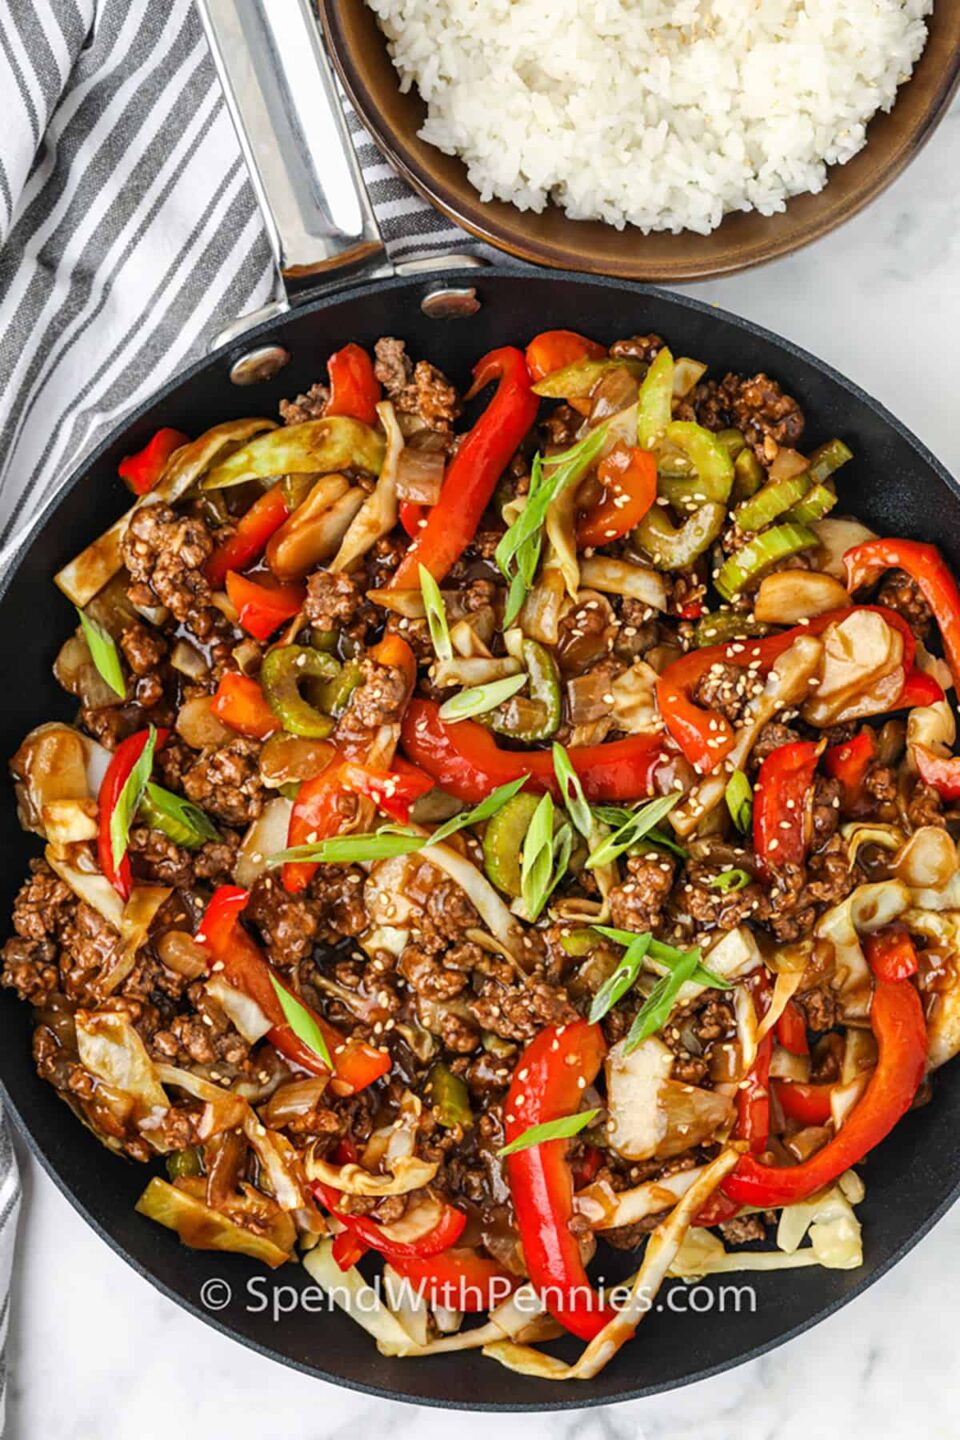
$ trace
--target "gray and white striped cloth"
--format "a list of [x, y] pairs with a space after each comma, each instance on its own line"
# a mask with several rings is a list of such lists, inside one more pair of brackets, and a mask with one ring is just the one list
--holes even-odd
[[[29, 518], [89, 449], [129, 411], [193, 357], [230, 321], [270, 300], [277, 285], [264, 230], [192, 0], [0, 0], [0, 564], [7, 562]], [[351, 129], [389, 254], [399, 260], [472, 247], [467, 236], [418, 199], [390, 168], [351, 114]], [[0, 1129], [0, 1346], [5, 1347], [10, 1273], [19, 1191], [15, 1157], [5, 1129]], [[0, 1357], [0, 1430], [6, 1374]]]

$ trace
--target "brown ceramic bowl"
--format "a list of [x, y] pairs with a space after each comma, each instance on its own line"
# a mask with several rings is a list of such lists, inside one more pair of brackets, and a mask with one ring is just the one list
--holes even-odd
[[419, 192], [473, 234], [518, 257], [534, 263], [625, 278], [668, 283], [704, 279], [775, 259], [827, 234], [877, 196], [913, 158], [943, 116], [960, 79], [960, 0], [937, 0], [924, 53], [910, 80], [901, 88], [894, 110], [870, 123], [867, 145], [846, 165], [832, 168], [824, 192], [792, 198], [785, 212], [769, 218], [750, 212], [729, 215], [711, 235], [657, 233], [645, 236], [632, 227], [622, 231], [598, 221], [573, 221], [554, 205], [538, 215], [499, 201], [482, 203], [459, 159], [444, 154], [417, 137], [426, 111], [417, 93], [403, 94], [374, 14], [362, 0], [317, 0], [327, 41], [347, 92], [380, 148]]

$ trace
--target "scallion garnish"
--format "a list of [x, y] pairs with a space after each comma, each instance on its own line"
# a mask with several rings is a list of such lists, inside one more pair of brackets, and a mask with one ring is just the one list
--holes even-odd
[[592, 1001], [589, 1017], [590, 1023], [595, 1023], [604, 1017], [609, 1011], [635, 983], [643, 966], [652, 938], [650, 933], [635, 936], [622, 957], [617, 967], [598, 990]]
[[589, 1126], [601, 1112], [597, 1108], [560, 1118], [530, 1127], [508, 1144], [498, 1150], [497, 1154], [501, 1158], [552, 1140], [571, 1138]]
[[126, 779], [110, 816], [109, 829], [111, 852], [114, 865], [118, 870], [128, 849], [130, 827], [140, 805], [152, 771], [157, 736], [155, 728], [151, 724], [147, 741]]
[[603, 422], [567, 450], [544, 461], [539, 454], [534, 457], [525, 507], [499, 542], [495, 555], [497, 564], [509, 586], [504, 622], [504, 629], [513, 623], [534, 580], [542, 548], [542, 530], [550, 504], [563, 490], [580, 479], [598, 457], [606, 440], [608, 422]]
[[624, 1042], [624, 1053], [629, 1054], [651, 1035], [662, 1029], [669, 1019], [682, 986], [694, 977], [701, 962], [700, 950], [694, 950], [681, 954], [680, 958], [655, 985], [638, 1013]]
[[[651, 936], [646, 952], [647, 957], [654, 965], [673, 967], [690, 952], [683, 951]], [[639, 939], [647, 939], [648, 932], [634, 932], [601, 925], [592, 925], [592, 929], [607, 938], [628, 948]], [[693, 977], [697, 984], [710, 988], [729, 989], [731, 984], [699, 962]]]
[[111, 690], [121, 699], [126, 698], [126, 684], [116, 643], [107, 630], [78, 607], [75, 606], [91, 658], [98, 673]]
[[576, 829], [585, 840], [590, 840], [594, 830], [594, 817], [586, 800], [580, 780], [564, 747], [558, 743], [554, 743], [552, 749], [553, 764], [555, 773], [565, 807]]
[[528, 678], [525, 672], [486, 684], [472, 687], [463, 690], [442, 704], [437, 714], [442, 721], [455, 721], [490, 712], [514, 695], [526, 685]]
[[270, 979], [287, 1023], [299, 1039], [322, 1060], [325, 1065], [332, 1071], [334, 1067], [326, 1041], [316, 1020], [297, 997], [292, 994], [271, 975]]
[[561, 825], [554, 834], [555, 806], [548, 792], [541, 799], [533, 815], [522, 844], [521, 871], [521, 894], [526, 918], [532, 922], [538, 918], [551, 894], [565, 874], [572, 849], [572, 830], [568, 824]]
[[203, 810], [188, 800], [150, 781], [146, 786], [140, 805], [140, 818], [152, 828], [159, 830], [180, 846], [190, 849], [197, 848], [206, 841], [219, 839], [219, 833]]
[[742, 868], [732, 868], [717, 875], [708, 882], [709, 887], [721, 893], [734, 893], [744, 888], [752, 882], [753, 876]]
[[746, 834], [751, 830], [753, 807], [753, 790], [743, 770], [735, 770], [730, 777], [725, 790], [726, 803], [733, 822], [740, 833]]
[[430, 835], [423, 835], [405, 826], [383, 826], [377, 832], [337, 836], [283, 850], [269, 857], [266, 863], [271, 867], [290, 862], [345, 864], [391, 858], [420, 850], [429, 845], [440, 843], [458, 831], [491, 818], [523, 787], [528, 777], [524, 775], [497, 788], [478, 805], [447, 820]]
[[595, 869], [611, 863], [645, 837], [651, 829], [661, 821], [678, 802], [680, 794], [674, 793], [653, 800], [630, 813], [629, 818], [591, 853], [586, 862], [586, 868]]
[[453, 659], [453, 652], [442, 594], [433, 575], [424, 565], [419, 564], [419, 579], [431, 641], [438, 660], [449, 661]]

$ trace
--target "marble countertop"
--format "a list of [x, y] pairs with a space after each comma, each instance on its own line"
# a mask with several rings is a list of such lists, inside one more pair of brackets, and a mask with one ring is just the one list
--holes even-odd
[[[14, 1440], [116, 1440], [227, 1435], [236, 1440], [288, 1435], [317, 1440], [378, 1431], [429, 1440], [447, 1433], [451, 1420], [441, 1412], [392, 1404], [327, 1386], [250, 1353], [181, 1311], [130, 1270], [90, 1231], [21, 1148], [25, 1193], [12, 1292], [7, 1436]], [[881, 1433], [888, 1440], [956, 1435], [960, 1396], [955, 1336], [960, 1326], [960, 1207], [944, 1219], [904, 1262], [848, 1307], [784, 1349], [720, 1377], [662, 1397], [590, 1411], [499, 1417], [493, 1422], [500, 1440], [537, 1440], [548, 1433], [588, 1440], [772, 1437], [801, 1440], [819, 1418], [853, 1440]], [[949, 365], [956, 362], [960, 315], [960, 103], [906, 175], [874, 205], [835, 235], [792, 258], [752, 273], [691, 288], [692, 293], [764, 324], [824, 358], [890, 407], [956, 473], [960, 473], [960, 430]], [[454, 1423], [464, 1440], [489, 1433], [491, 1418], [460, 1413]]]

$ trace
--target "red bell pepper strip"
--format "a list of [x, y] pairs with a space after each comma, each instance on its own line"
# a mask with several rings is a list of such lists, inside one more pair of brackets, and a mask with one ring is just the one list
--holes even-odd
[[[409, 705], [402, 724], [402, 747], [410, 760], [434, 779], [439, 787], [467, 803], [477, 804], [496, 787], [525, 775], [530, 778], [530, 788], [559, 795], [550, 751], [500, 749], [489, 730], [470, 720], [448, 723], [440, 720], [436, 702], [416, 698]], [[670, 753], [659, 735], [639, 735], [604, 744], [570, 749], [569, 757], [582, 782], [587, 800], [598, 802], [626, 802], [651, 795], [658, 768], [670, 759]]]
[[498, 480], [536, 418], [539, 402], [530, 387], [530, 377], [522, 351], [512, 347], [502, 347], [484, 356], [475, 367], [471, 395], [495, 379], [499, 380], [497, 391], [486, 410], [461, 443], [447, 470], [439, 502], [430, 509], [426, 526], [420, 529], [387, 588], [398, 589], [419, 588], [419, 566], [423, 564], [438, 582], [442, 580], [474, 536], [483, 513], [492, 498]]
[[289, 517], [290, 511], [279, 483], [259, 497], [238, 521], [234, 533], [214, 550], [205, 567], [205, 575], [210, 584], [216, 588], [221, 587], [229, 571], [242, 571], [259, 558], [270, 538]]
[[601, 460], [596, 474], [605, 491], [600, 501], [579, 517], [576, 532], [577, 548], [604, 546], [625, 535], [635, 527], [655, 502], [657, 493], [657, 465], [655, 456], [649, 451], [620, 443]]
[[951, 571], [936, 546], [906, 539], [889, 538], [872, 540], [851, 548], [844, 556], [848, 589], [853, 591], [874, 583], [885, 570], [895, 568], [903, 570], [916, 582], [936, 621], [942, 638], [944, 651], [956, 684], [960, 689], [960, 591]]
[[775, 748], [762, 762], [754, 791], [753, 822], [754, 848], [762, 869], [767, 874], [788, 863], [802, 864], [809, 846], [810, 835], [808, 798], [812, 789], [821, 747], [816, 741], [798, 741]]
[[[753, 1153], [762, 1153], [767, 1145], [770, 1128], [769, 1072], [773, 1053], [773, 1035], [769, 1032], [759, 1043], [752, 1068], [738, 1087], [736, 1094], [737, 1117], [733, 1129], [733, 1138], [746, 1141]], [[765, 972], [759, 971], [752, 982], [758, 1018], [762, 1019], [770, 1005], [770, 986]]]
[[[570, 1332], [589, 1342], [616, 1313], [602, 1304], [587, 1277], [578, 1242], [569, 1226], [574, 1214], [574, 1188], [571, 1168], [567, 1161], [568, 1141], [561, 1139], [538, 1143], [506, 1157], [507, 1173], [527, 1270], [533, 1286], [544, 1295], [551, 1314]], [[594, 1081], [607, 1050], [600, 1027], [581, 1020], [569, 1025], [545, 1028], [524, 1050], [514, 1074], [504, 1108], [506, 1142], [510, 1143], [531, 1127], [572, 1114], [581, 1106], [584, 1089]]]
[[829, 1084], [815, 1084], [775, 1079], [772, 1083], [772, 1090], [785, 1116], [805, 1126], [823, 1126], [832, 1119], [831, 1097], [834, 1086]]
[[396, 1273], [409, 1282], [415, 1293], [422, 1294], [434, 1305], [441, 1305], [469, 1313], [486, 1312], [500, 1304], [517, 1288], [520, 1282], [489, 1257], [482, 1256], [473, 1248], [451, 1248], [436, 1256], [420, 1258], [402, 1258], [395, 1255], [390, 1257], [390, 1263]]
[[416, 658], [408, 642], [400, 635], [395, 632], [389, 632], [367, 652], [367, 658], [381, 665], [393, 667], [403, 672], [406, 688], [406, 699], [412, 695], [417, 679], [417, 665]]
[[274, 981], [296, 998], [316, 1023], [326, 1042], [333, 1064], [332, 1088], [341, 1095], [357, 1093], [389, 1070], [391, 1062], [387, 1052], [358, 1040], [348, 1039], [334, 1026], [306, 1005], [302, 997], [295, 994], [270, 964], [240, 919], [249, 899], [249, 891], [226, 884], [214, 892], [195, 937], [208, 953], [213, 964], [219, 966], [225, 979], [252, 999], [272, 1023], [267, 1037], [277, 1050], [301, 1068], [315, 1075], [329, 1075], [330, 1070], [321, 1057], [297, 1036], [287, 1021], [274, 987]]
[[894, 708], [903, 708], [903, 694], [915, 677], [913, 670], [915, 639], [905, 619], [896, 612], [880, 606], [849, 606], [813, 618], [808, 623], [762, 639], [737, 641], [690, 651], [667, 667], [657, 681], [657, 702], [666, 728], [685, 756], [702, 774], [708, 773], [723, 760], [734, 744], [734, 731], [725, 717], [695, 705], [691, 697], [697, 683], [717, 662], [744, 667], [752, 666], [757, 674], [765, 676], [780, 657], [800, 635], [819, 635], [831, 625], [862, 609], [874, 611], [901, 634], [903, 645], [902, 663], [905, 674], [905, 689]]
[[918, 972], [919, 964], [916, 949], [906, 926], [900, 923], [895, 923], [867, 935], [865, 939], [865, 952], [872, 970], [879, 979], [890, 982], [908, 979]]
[[322, 1182], [316, 1181], [310, 1185], [315, 1197], [364, 1246], [378, 1251], [389, 1259], [412, 1260], [434, 1257], [453, 1246], [463, 1233], [467, 1218], [464, 1212], [444, 1201], [437, 1225], [425, 1234], [410, 1242], [397, 1241], [384, 1234], [382, 1225], [366, 1216], [341, 1211], [342, 1192]]
[[840, 781], [842, 788], [841, 804], [845, 812], [852, 813], [858, 808], [863, 800], [863, 782], [870, 765], [876, 754], [876, 739], [872, 729], [865, 727], [852, 739], [827, 749], [824, 754], [824, 768], [827, 775]]
[[679, 618], [683, 620], [695, 620], [701, 617], [704, 609], [702, 600], [699, 599], [688, 602], [680, 607], [677, 613]]
[[[125, 784], [150, 739], [149, 728], [135, 733], [120, 743], [114, 752], [101, 783], [98, 795], [98, 858], [101, 871], [125, 901], [129, 899], [132, 889], [132, 876], [129, 854], [125, 851], [118, 865], [114, 861], [110, 832], [110, 822]], [[169, 729], [160, 728], [155, 731], [157, 750], [163, 745], [169, 734]]]
[[403, 825], [409, 821], [411, 808], [415, 801], [435, 787], [431, 776], [399, 757], [390, 771], [378, 771], [357, 763], [347, 762], [341, 769], [342, 780], [345, 787], [355, 793], [364, 795], [374, 801], [378, 809]]
[[352, 341], [329, 357], [327, 364], [331, 393], [323, 412], [325, 416], [349, 416], [371, 426], [377, 423], [376, 407], [381, 398], [381, 386], [376, 377], [373, 364], [367, 352]]
[[778, 1043], [793, 1055], [808, 1055], [809, 1049], [805, 1018], [800, 1008], [794, 1000], [789, 1000], [776, 1023], [775, 1030]]
[[601, 359], [607, 355], [607, 349], [601, 344], [571, 330], [557, 329], [539, 333], [527, 346], [525, 353], [526, 362], [534, 382], [538, 382], [551, 373], [586, 359]]
[[249, 738], [265, 740], [281, 728], [280, 722], [266, 701], [259, 683], [253, 678], [238, 672], [228, 672], [222, 676], [211, 705], [212, 713], [226, 725]]
[[944, 800], [951, 801], [960, 800], [960, 757], [940, 755], [928, 747], [920, 744], [913, 744], [912, 750], [920, 778], [926, 785], [933, 787]]
[[[346, 789], [343, 780], [343, 764], [333, 762], [325, 769], [302, 783], [294, 801], [288, 828], [287, 847], [293, 848], [335, 836], [351, 812], [342, 807]], [[306, 888], [318, 867], [316, 862], [290, 861], [282, 866], [282, 882], [285, 890], [292, 894], [300, 893]]]
[[231, 570], [226, 576], [226, 588], [228, 597], [237, 610], [239, 625], [260, 641], [267, 641], [281, 624], [297, 615], [306, 597], [305, 587], [299, 583], [278, 584], [260, 584]]
[[332, 1255], [340, 1270], [345, 1272], [357, 1264], [369, 1248], [358, 1237], [348, 1230], [344, 1229], [334, 1237], [331, 1248]]
[[743, 1156], [723, 1184], [724, 1195], [740, 1204], [766, 1208], [794, 1204], [826, 1186], [859, 1161], [888, 1135], [911, 1105], [926, 1070], [927, 1036], [922, 1005], [917, 991], [909, 980], [890, 982], [878, 979], [873, 996], [870, 1019], [878, 1045], [878, 1061], [862, 1097], [835, 1136], [805, 1161], [797, 1165], [778, 1168], [761, 1163], [753, 1155]]
[[416, 539], [426, 523], [429, 508], [421, 503], [410, 501], [400, 501], [398, 506], [400, 524], [409, 538]]
[[119, 476], [126, 481], [133, 492], [142, 496], [152, 490], [160, 478], [172, 453], [190, 440], [185, 433], [169, 427], [164, 427], [157, 431], [140, 451], [121, 460], [118, 469]]
[[944, 698], [944, 693], [942, 688], [932, 675], [914, 667], [908, 674], [904, 688], [898, 699], [898, 708], [907, 709], [934, 704]]

